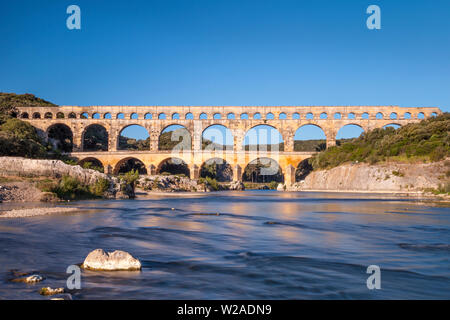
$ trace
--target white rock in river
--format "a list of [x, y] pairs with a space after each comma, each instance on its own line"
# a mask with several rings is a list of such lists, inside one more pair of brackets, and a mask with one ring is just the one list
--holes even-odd
[[101, 249], [96, 249], [88, 254], [82, 266], [83, 268], [93, 270], [113, 271], [124, 270], [141, 270], [141, 265], [140, 261], [129, 254], [128, 252], [117, 250], [113, 252], [106, 252]]

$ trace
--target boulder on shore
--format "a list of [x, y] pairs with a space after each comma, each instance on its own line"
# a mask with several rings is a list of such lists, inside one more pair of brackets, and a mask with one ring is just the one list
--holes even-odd
[[141, 270], [141, 265], [140, 261], [127, 252], [119, 250], [112, 252], [106, 252], [101, 249], [96, 249], [88, 254], [82, 265], [84, 269], [92, 270], [105, 271], [126, 271]]
[[234, 181], [230, 183], [229, 190], [245, 190], [245, 187], [243, 182], [239, 181]]

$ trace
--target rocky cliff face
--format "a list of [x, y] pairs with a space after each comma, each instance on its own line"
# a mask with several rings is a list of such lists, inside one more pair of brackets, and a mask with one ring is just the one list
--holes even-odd
[[289, 190], [293, 191], [306, 190], [347, 191], [372, 191], [401, 192], [422, 191], [428, 188], [436, 189], [441, 184], [449, 183], [449, 179], [446, 175], [450, 168], [450, 160], [432, 163], [420, 164], [393, 163], [370, 165], [365, 163], [345, 164], [331, 169], [325, 170], [313, 171], [303, 180], [294, 184]]

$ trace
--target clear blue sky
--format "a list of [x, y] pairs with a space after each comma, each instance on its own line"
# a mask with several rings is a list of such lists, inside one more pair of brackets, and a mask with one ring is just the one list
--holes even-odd
[[[212, 0], [105, 1], [101, 0], [16, 0], [2, 1], [0, 12], [1, 49], [0, 54], [0, 91], [33, 94], [61, 105], [374, 105], [437, 106], [446, 111], [450, 111], [450, 0], [419, 1], [393, 0], [388, 1]], [[81, 30], [67, 30], [66, 25], [66, 9], [71, 3], [81, 7]], [[368, 30], [366, 26], [366, 9], [371, 3], [381, 7], [381, 30]]]

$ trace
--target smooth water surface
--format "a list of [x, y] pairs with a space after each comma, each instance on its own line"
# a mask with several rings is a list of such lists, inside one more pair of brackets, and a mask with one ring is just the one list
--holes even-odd
[[[68, 276], [65, 272], [69, 265], [81, 263], [91, 250], [99, 248], [109, 251], [117, 249], [128, 251], [142, 262], [144, 268], [139, 272], [104, 272], [82, 271], [82, 289], [71, 292], [74, 299], [362, 299], [450, 299], [450, 208], [400, 199], [388, 200], [378, 195], [362, 200], [356, 195], [313, 193], [285, 193], [270, 191], [247, 191], [203, 194], [156, 195], [144, 200], [125, 200], [76, 202], [69, 205], [90, 209], [84, 212], [15, 219], [0, 219], [0, 299], [49, 299], [36, 293], [43, 286], [64, 287]], [[31, 285], [10, 282], [12, 269], [39, 273], [46, 278], [42, 283]], [[366, 285], [368, 265], [378, 265], [381, 269], [381, 290], [369, 290]]]

